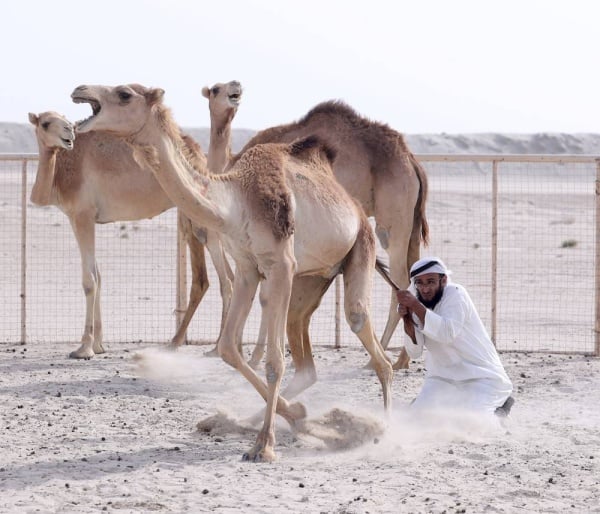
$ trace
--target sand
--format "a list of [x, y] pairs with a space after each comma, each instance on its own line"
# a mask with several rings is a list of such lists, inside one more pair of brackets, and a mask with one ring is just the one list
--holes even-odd
[[[163, 352], [160, 345], [110, 344], [110, 352], [86, 362], [65, 359], [73, 345], [44, 343], [33, 345], [2, 345], [0, 384], [2, 451], [0, 467], [0, 511], [5, 512], [255, 512], [337, 512], [341, 513], [392, 512], [600, 512], [600, 456], [600, 360], [578, 355], [502, 353], [502, 359], [514, 383], [516, 403], [504, 429], [495, 429], [460, 413], [442, 413], [434, 420], [416, 420], [407, 406], [417, 392], [423, 379], [422, 363], [413, 363], [410, 370], [396, 373], [393, 384], [394, 410], [388, 421], [383, 414], [379, 383], [372, 372], [363, 368], [368, 359], [363, 349], [318, 346], [314, 349], [320, 380], [299, 398], [308, 409], [313, 434], [293, 434], [283, 419], [277, 425], [276, 463], [243, 463], [240, 456], [253, 444], [257, 429], [246, 421], [262, 407], [262, 400], [236, 372], [218, 359], [203, 356], [208, 346], [186, 346], [176, 353]], [[338, 415], [338, 432], [324, 422], [332, 413]]]
[[[389, 420], [384, 416], [379, 383], [372, 372], [364, 368], [369, 358], [344, 328], [342, 349], [333, 349], [330, 335], [315, 338], [314, 352], [320, 380], [299, 398], [308, 409], [307, 431], [294, 434], [282, 419], [278, 423], [275, 463], [242, 463], [241, 455], [253, 445], [258, 428], [247, 420], [262, 408], [262, 400], [245, 380], [221, 360], [204, 356], [213, 345], [184, 346], [178, 353], [165, 352], [161, 343], [173, 334], [173, 295], [172, 251], [155, 261], [157, 245], [149, 239], [154, 231], [168, 251], [174, 228], [161, 220], [105, 226], [101, 233], [107, 353], [88, 361], [69, 361], [67, 354], [77, 347], [83, 319], [78, 256], [65, 216], [55, 208], [28, 208], [30, 224], [29, 344], [17, 345], [19, 312], [18, 242], [19, 238], [18, 165], [0, 189], [0, 220], [4, 229], [0, 289], [9, 316], [0, 343], [0, 449], [0, 512], [266, 512], [350, 513], [413, 512], [600, 512], [600, 360], [577, 353], [562, 355], [550, 351], [589, 352], [593, 347], [592, 282], [577, 280], [593, 271], [593, 170], [586, 169], [566, 180], [551, 170], [542, 177], [535, 168], [516, 168], [513, 180], [501, 189], [499, 327], [500, 356], [514, 384], [516, 404], [502, 429], [458, 412], [443, 412], [433, 419], [416, 419], [408, 408], [425, 376], [421, 360], [412, 363], [410, 370], [396, 373], [393, 382], [394, 407]], [[471, 169], [466, 179], [463, 170], [431, 169], [430, 223], [433, 229], [431, 252], [439, 253], [455, 271], [455, 278], [469, 287], [486, 323], [490, 324], [489, 169]], [[220, 318], [217, 287], [212, 287], [196, 316], [193, 335]], [[113, 303], [124, 282], [138, 273], [157, 290], [136, 292], [121, 303]], [[385, 321], [388, 290], [381, 284], [375, 287], [373, 311], [378, 335]], [[134, 310], [156, 301], [156, 310], [135, 322]], [[316, 314], [331, 323], [331, 304], [324, 304]], [[401, 338], [395, 335], [388, 355], [397, 357]], [[106, 250], [109, 241], [119, 241], [118, 251]], [[571, 238], [578, 242], [573, 248], [560, 245]], [[288, 355], [286, 382], [293, 373]], [[533, 265], [544, 273], [526, 274]], [[253, 346], [247, 341], [243, 349], [249, 355]], [[538, 350], [514, 353], [513, 348]]]

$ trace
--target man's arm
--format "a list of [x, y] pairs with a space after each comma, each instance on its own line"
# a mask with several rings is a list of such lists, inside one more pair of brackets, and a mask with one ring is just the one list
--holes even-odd
[[[415, 327], [411, 313], [406, 306], [399, 303], [397, 309], [398, 312], [403, 319], [404, 331], [414, 344], [404, 345], [407, 352], [411, 358], [415, 359], [421, 356], [423, 349], [423, 337], [418, 338], [416, 334]], [[397, 291], [397, 293], [401, 291]]]

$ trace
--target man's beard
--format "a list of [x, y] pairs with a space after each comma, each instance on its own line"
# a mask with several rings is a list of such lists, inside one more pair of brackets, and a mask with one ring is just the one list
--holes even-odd
[[431, 300], [425, 300], [417, 289], [417, 298], [425, 307], [429, 309], [433, 309], [437, 305], [441, 299], [443, 295], [444, 288], [440, 287], [439, 289]]

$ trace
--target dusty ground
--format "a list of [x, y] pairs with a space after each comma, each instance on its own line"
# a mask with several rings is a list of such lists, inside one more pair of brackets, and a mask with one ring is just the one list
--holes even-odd
[[[238, 512], [438, 512], [600, 512], [600, 430], [600, 360], [581, 356], [505, 353], [501, 357], [514, 383], [516, 403], [505, 430], [495, 431], [457, 414], [423, 424], [411, 418], [406, 407], [421, 385], [423, 371], [419, 362], [394, 376], [394, 411], [388, 423], [383, 417], [380, 390], [375, 374], [362, 368], [368, 359], [363, 351], [355, 347], [338, 350], [323, 345], [315, 348], [320, 381], [301, 397], [315, 423], [336, 408], [347, 414], [339, 423], [342, 444], [328, 446], [320, 437], [293, 434], [282, 420], [277, 429], [277, 462], [270, 464], [243, 463], [240, 456], [252, 445], [257, 430], [244, 421], [259, 409], [262, 401], [243, 379], [219, 359], [204, 357], [207, 346], [186, 346], [178, 354], [162, 353], [159, 345], [109, 344], [109, 353], [89, 361], [67, 360], [72, 344], [43, 344], [0, 346], [0, 411], [1, 417], [0, 512]], [[197, 423], [212, 417], [211, 432], [197, 430]], [[132, 356], [143, 355], [144, 368]]]
[[[82, 363], [65, 358], [77, 346], [83, 325], [83, 302], [79, 274], [79, 257], [65, 216], [55, 208], [28, 208], [27, 346], [18, 345], [21, 323], [20, 240], [20, 165], [16, 165], [0, 186], [0, 295], [5, 310], [0, 317], [0, 512], [233, 512], [379, 513], [384, 512], [600, 512], [600, 409], [600, 359], [552, 353], [593, 350], [593, 279], [594, 249], [594, 170], [573, 168], [540, 173], [535, 166], [510, 169], [500, 179], [498, 278], [498, 342], [500, 350], [535, 349], [537, 353], [500, 353], [515, 388], [516, 405], [504, 431], [492, 430], [457, 412], [424, 422], [415, 420], [406, 409], [423, 381], [422, 360], [394, 376], [394, 408], [390, 420], [383, 418], [380, 387], [373, 373], [363, 368], [368, 359], [354, 336], [342, 327], [342, 350], [331, 348], [334, 301], [324, 301], [311, 323], [320, 381], [300, 398], [308, 408], [312, 434], [292, 434], [283, 420], [278, 426], [275, 464], [251, 464], [240, 461], [255, 439], [257, 429], [244, 421], [262, 407], [260, 398], [243, 378], [218, 359], [203, 357], [210, 346], [186, 346], [177, 354], [164, 354], [153, 341], [166, 341], [174, 334], [174, 233], [173, 212], [147, 222], [108, 225], [98, 228], [99, 263], [103, 274], [103, 303], [107, 354]], [[491, 209], [489, 170], [446, 166], [430, 172], [429, 218], [433, 240], [428, 253], [440, 255], [455, 273], [455, 280], [467, 286], [488, 328], [491, 309]], [[190, 331], [194, 339], [214, 340], [220, 322], [218, 288], [212, 286], [196, 315]], [[374, 289], [372, 310], [377, 333], [382, 334], [390, 291], [380, 280]], [[258, 327], [256, 311], [244, 335], [247, 341], [254, 339]], [[401, 339], [395, 335], [390, 355], [396, 357]], [[333, 413], [339, 413], [334, 426], [322, 424]], [[142, 354], [144, 367], [132, 357]]]

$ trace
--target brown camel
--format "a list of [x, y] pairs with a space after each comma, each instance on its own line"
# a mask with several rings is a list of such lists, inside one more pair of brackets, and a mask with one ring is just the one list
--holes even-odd
[[[267, 402], [263, 425], [251, 450], [243, 456], [245, 460], [274, 460], [274, 412], [280, 413], [294, 428], [307, 414], [301, 404], [291, 404], [278, 394], [285, 365], [283, 355], [284, 334], [288, 308], [295, 297], [293, 289], [307, 280], [320, 285], [329, 282], [340, 272], [344, 275], [346, 318], [370, 355], [383, 390], [384, 407], [390, 411], [392, 368], [374, 334], [369, 314], [372, 273], [375, 267], [375, 241], [365, 214], [333, 177], [330, 165], [333, 152], [319, 144], [315, 137], [291, 144], [271, 144], [257, 145], [243, 154], [227, 174], [199, 176], [195, 181], [193, 167], [170, 112], [162, 103], [164, 91], [133, 84], [125, 86], [78, 86], [71, 95], [74, 102], [92, 104], [93, 115], [78, 124], [77, 131], [84, 133], [94, 130], [109, 131], [128, 140], [139, 159], [147, 163], [165, 191], [192, 222], [219, 232], [228, 252], [235, 260], [234, 292], [219, 341], [219, 353], [224, 360], [242, 373]], [[246, 363], [236, 346], [250, 309], [254, 295], [261, 280], [261, 303], [267, 322], [266, 382]]]
[[[82, 133], [72, 151], [68, 152], [64, 148], [73, 147], [71, 124], [59, 114], [47, 112], [39, 115], [29, 114], [29, 120], [34, 125], [39, 148], [39, 161], [37, 173], [30, 200], [36, 205], [56, 205], [67, 215], [78, 244], [82, 266], [82, 282], [86, 300], [85, 328], [81, 340], [81, 346], [70, 354], [71, 358], [90, 358], [105, 351], [102, 344], [102, 325], [100, 299], [101, 279], [95, 256], [95, 224], [151, 218], [172, 207], [173, 203], [165, 194], [150, 170], [142, 168], [134, 159], [132, 149], [119, 138], [105, 133]], [[223, 321], [232, 291], [232, 279], [228, 278], [224, 253], [218, 240], [212, 241], [206, 230], [193, 227], [187, 219], [179, 215], [179, 223], [190, 249], [192, 276], [189, 304], [184, 317], [173, 339], [173, 346], [183, 342], [188, 325], [209, 284], [207, 275], [203, 242], [207, 245], [219, 276], [223, 301]], [[206, 162], [199, 146], [189, 137], [182, 135], [192, 157], [202, 165]]]
[[[367, 215], [375, 217], [377, 237], [389, 256], [391, 278], [402, 288], [408, 287], [410, 266], [420, 257], [420, 243], [428, 243], [428, 226], [425, 213], [428, 184], [425, 172], [408, 148], [402, 135], [384, 124], [369, 120], [357, 114], [352, 108], [340, 101], [329, 101], [317, 105], [297, 122], [270, 128], [257, 133], [230, 162], [230, 167], [250, 148], [259, 143], [288, 143], [300, 138], [313, 134], [325, 143], [336, 149], [337, 156], [332, 168], [336, 177], [350, 195], [359, 201]], [[399, 320], [395, 295], [392, 290], [387, 323], [381, 341], [382, 347], [387, 348]], [[393, 368], [407, 368], [410, 361], [404, 348]], [[260, 340], [250, 362], [258, 362], [262, 354]], [[302, 332], [308, 337], [307, 317], [304, 321]]]

